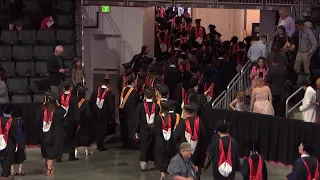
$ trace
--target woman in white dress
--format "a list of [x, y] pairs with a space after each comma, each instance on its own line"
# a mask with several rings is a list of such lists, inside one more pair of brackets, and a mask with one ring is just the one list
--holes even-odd
[[303, 113], [302, 118], [305, 122], [315, 122], [316, 116], [316, 107], [314, 104], [315, 101], [316, 103], [316, 92], [311, 86], [311, 81], [307, 79], [303, 81], [303, 87], [305, 91], [304, 97], [302, 101], [302, 105], [299, 108], [299, 110]]
[[269, 115], [274, 115], [274, 110], [272, 104], [272, 94], [270, 88], [264, 84], [264, 82], [263, 78], [259, 77], [256, 77], [254, 81], [254, 88], [252, 92], [251, 97], [250, 108], [251, 112]]

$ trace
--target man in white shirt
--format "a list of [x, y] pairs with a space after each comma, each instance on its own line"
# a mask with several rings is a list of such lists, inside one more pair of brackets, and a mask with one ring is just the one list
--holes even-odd
[[261, 36], [259, 41], [251, 45], [251, 46], [247, 54], [247, 56], [250, 60], [251, 62], [256, 63], [260, 56], [261, 57], [265, 57], [266, 59], [267, 53], [267, 47], [266, 49], [267, 38], [264, 34], [263, 36]]

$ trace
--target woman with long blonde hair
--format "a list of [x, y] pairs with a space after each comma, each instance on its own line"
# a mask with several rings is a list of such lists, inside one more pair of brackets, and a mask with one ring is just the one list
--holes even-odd
[[274, 110], [272, 104], [272, 94], [270, 88], [267, 86], [266, 86], [262, 77], [256, 77], [254, 80], [254, 89], [252, 90], [250, 106], [250, 111], [256, 113], [271, 115], [274, 115]]

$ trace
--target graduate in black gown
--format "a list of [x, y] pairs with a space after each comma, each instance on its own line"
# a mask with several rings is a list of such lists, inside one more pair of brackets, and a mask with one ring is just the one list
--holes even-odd
[[181, 73], [177, 68], [175, 65], [177, 63], [177, 59], [175, 56], [171, 56], [169, 59], [169, 62], [170, 64], [168, 68], [166, 68], [164, 75], [164, 85], [165, 83], [168, 87], [170, 91], [169, 99], [176, 100], [177, 100], [177, 90], [178, 86], [181, 81]]
[[38, 136], [40, 141], [41, 147], [41, 154], [44, 159], [45, 165], [45, 174], [48, 176], [54, 176], [53, 160], [59, 158], [61, 155], [61, 148], [62, 144], [61, 142], [64, 136], [64, 131], [65, 125], [64, 120], [64, 116], [66, 112], [60, 105], [58, 102], [59, 97], [55, 92], [50, 91], [45, 93], [45, 101], [43, 106], [40, 110], [37, 115], [37, 121], [41, 129]]
[[[191, 160], [193, 164], [199, 168], [204, 167], [205, 155], [206, 148], [205, 139], [205, 129], [201, 120], [197, 115], [197, 111], [199, 107], [198, 103], [192, 102], [190, 104], [186, 105], [184, 105], [184, 109], [186, 114], [186, 116], [182, 122], [181, 120], [178, 126], [174, 135], [175, 143], [177, 141], [176, 146], [177, 151], [179, 147], [178, 147], [181, 143], [186, 142], [190, 143], [193, 149]], [[198, 179], [200, 178], [198, 173]]]
[[0, 117], [0, 129], [1, 127], [0, 136], [1, 134], [0, 141], [0, 162], [2, 170], [1, 176], [0, 179], [6, 179], [13, 178], [10, 173], [11, 166], [14, 162], [15, 158], [15, 152], [17, 140], [16, 139], [17, 135], [16, 134], [18, 126], [16, 119], [11, 116], [14, 112], [14, 108], [12, 104], [6, 104], [4, 108], [4, 113], [2, 117]]
[[[99, 87], [92, 92], [89, 102], [89, 106], [91, 110], [93, 121], [94, 123], [97, 141], [97, 149], [100, 151], [105, 151], [108, 149], [104, 147], [104, 140], [106, 136], [106, 133], [110, 133], [105, 131], [109, 130], [107, 126], [115, 124], [115, 97], [112, 91], [109, 86], [109, 79], [103, 79], [100, 87]], [[115, 132], [115, 126], [113, 131]], [[109, 129], [110, 131], [113, 129]]]
[[117, 82], [117, 89], [119, 93], [120, 94], [123, 88], [126, 87], [126, 77], [133, 73], [132, 67], [132, 63], [130, 62], [129, 62], [122, 64], [122, 65], [124, 69], [124, 72], [122, 74], [119, 78]]
[[319, 180], [319, 171], [320, 171], [319, 167], [319, 163], [317, 159], [310, 155], [313, 153], [313, 149], [312, 145], [308, 142], [302, 142], [299, 147], [299, 152], [301, 155], [301, 157], [297, 159], [297, 160], [293, 166], [292, 173], [288, 175], [287, 174], [287, 179], [290, 180]]
[[147, 74], [143, 72], [139, 72], [137, 76], [137, 87], [136, 89], [139, 95], [139, 101], [142, 102], [144, 98], [144, 93], [143, 93], [146, 88], [146, 78]]
[[173, 134], [174, 134], [179, 122], [179, 119], [177, 120], [175, 115], [169, 113], [169, 109], [173, 109], [174, 105], [175, 102], [171, 100], [165, 100], [160, 102], [161, 108], [161, 114], [156, 117], [153, 129], [155, 137], [155, 148], [156, 166], [159, 171], [160, 171], [160, 175], [162, 179], [165, 179], [165, 174], [167, 171], [168, 166], [172, 157], [176, 154], [176, 148], [175, 144], [176, 144], [173, 139]]
[[236, 140], [231, 137], [228, 132], [229, 124], [226, 120], [221, 120], [217, 123], [216, 132], [213, 136], [211, 142], [208, 148], [208, 161], [205, 167], [206, 170], [212, 162], [213, 178], [216, 180], [233, 180], [235, 177], [235, 172], [240, 170], [240, 166], [239, 151], [238, 146]]
[[124, 149], [132, 149], [134, 148], [133, 143], [133, 136], [135, 124], [134, 117], [135, 117], [137, 104], [139, 103], [139, 95], [137, 91], [135, 90], [136, 86], [136, 80], [134, 74], [131, 74], [131, 75], [127, 77], [127, 85], [122, 91], [120, 96], [120, 100], [119, 113], [120, 117], [119, 117], [121, 128], [121, 136], [123, 144]]
[[[14, 163], [11, 167], [11, 175], [20, 176], [24, 176], [25, 174], [23, 171], [23, 167], [22, 163], [26, 160], [26, 145], [25, 140], [26, 128], [24, 120], [21, 117], [21, 109], [17, 107], [15, 107], [15, 110], [13, 115], [17, 122], [17, 125], [16, 140], [18, 143], [17, 149], [15, 153], [15, 159]], [[18, 172], [15, 172], [14, 168], [14, 164], [18, 164], [19, 165], [18, 170]]]
[[268, 173], [266, 163], [264, 159], [259, 153], [260, 147], [259, 143], [255, 142], [248, 142], [248, 148], [250, 151], [250, 152], [249, 156], [244, 159], [241, 167], [240, 171], [243, 177], [243, 180], [267, 180], [268, 178]]
[[[94, 124], [92, 120], [91, 112], [88, 101], [85, 98], [85, 94], [88, 89], [87, 87], [83, 86], [78, 88], [78, 105], [80, 113], [80, 124], [78, 124], [76, 133], [76, 137], [75, 141], [76, 147], [86, 147], [85, 150], [85, 156], [94, 154], [89, 150], [89, 149], [94, 139]], [[78, 157], [78, 151], [76, 148], [76, 152], [75, 156]]]
[[155, 94], [154, 90], [151, 88], [149, 88], [144, 90], [145, 100], [138, 105], [136, 112], [136, 127], [134, 131], [136, 133], [136, 137], [139, 137], [140, 143], [140, 162], [141, 170], [147, 170], [154, 169], [155, 165], [155, 157], [154, 153], [155, 149], [154, 148], [155, 140], [153, 132], [153, 128], [155, 119], [158, 116], [160, 109], [157, 103], [153, 101], [153, 97]]
[[61, 162], [62, 160], [62, 154], [65, 153], [69, 153], [69, 156], [68, 161], [74, 161], [79, 159], [75, 157], [75, 135], [77, 127], [77, 124], [79, 124], [80, 116], [77, 97], [71, 93], [73, 88], [72, 83], [70, 82], [63, 82], [63, 93], [60, 97], [59, 99], [59, 103], [63, 109], [65, 109], [66, 112], [64, 116], [65, 134], [64, 142], [62, 151], [60, 157], [57, 158], [57, 162]]

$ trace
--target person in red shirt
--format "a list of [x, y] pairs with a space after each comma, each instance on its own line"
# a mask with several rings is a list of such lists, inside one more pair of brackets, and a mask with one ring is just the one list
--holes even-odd
[[50, 23], [48, 22], [53, 22], [53, 17], [51, 16], [47, 16], [42, 19], [40, 29], [43, 30], [52, 29], [53, 27], [53, 25], [49, 25]]

